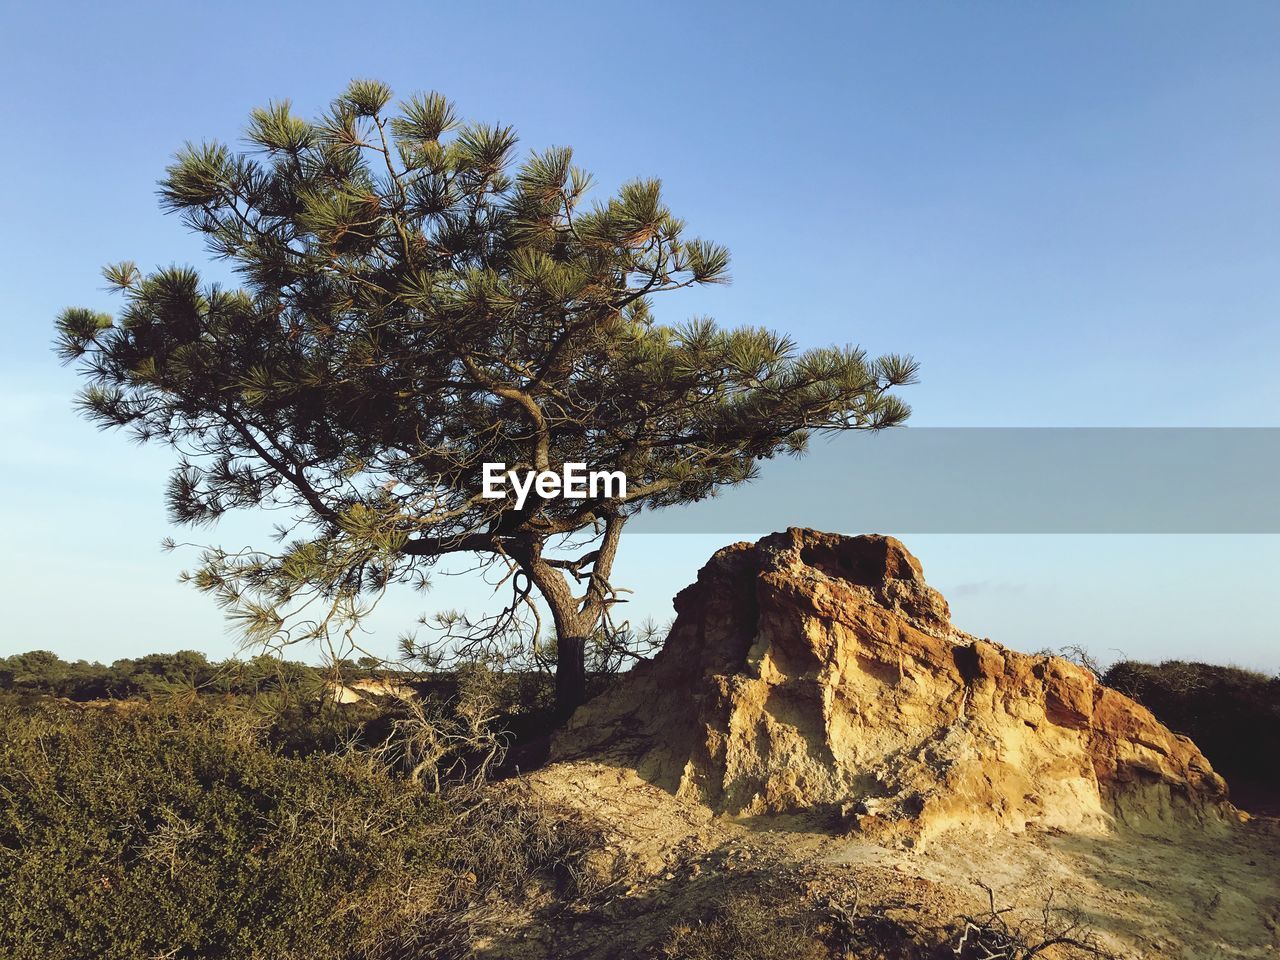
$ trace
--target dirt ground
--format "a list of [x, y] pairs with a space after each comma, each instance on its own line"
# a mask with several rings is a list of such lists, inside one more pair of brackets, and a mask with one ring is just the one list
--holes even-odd
[[1038, 923], [1047, 905], [1076, 914], [1114, 954], [1135, 960], [1226, 960], [1280, 957], [1280, 820], [1250, 817], [1173, 836], [1144, 834], [1125, 828], [1091, 835], [1042, 830], [1023, 834], [953, 830], [918, 848], [884, 846], [846, 830], [838, 812], [730, 819], [685, 802], [641, 780], [631, 770], [593, 762], [559, 763], [531, 775], [533, 790], [549, 804], [570, 809], [603, 825], [610, 842], [601, 859], [626, 865], [592, 904], [566, 909], [535, 898], [519, 914], [494, 913], [476, 953], [486, 958], [592, 960], [653, 957], [675, 922], [695, 922], [733, 894], [752, 892], [781, 904], [801, 902], [812, 916], [854, 918], [868, 943], [885, 936], [883, 957], [920, 955], [887, 949], [909, 929], [936, 945], [956, 936], [958, 917], [984, 913], [990, 894], [1012, 922]]

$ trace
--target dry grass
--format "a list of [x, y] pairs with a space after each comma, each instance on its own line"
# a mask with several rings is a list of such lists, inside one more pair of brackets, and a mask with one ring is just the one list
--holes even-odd
[[677, 925], [661, 948], [661, 956], [667, 960], [806, 960], [829, 960], [831, 955], [825, 944], [796, 920], [788, 918], [777, 902], [767, 903], [757, 896], [745, 895], [729, 899], [717, 906], [712, 916], [704, 922]]

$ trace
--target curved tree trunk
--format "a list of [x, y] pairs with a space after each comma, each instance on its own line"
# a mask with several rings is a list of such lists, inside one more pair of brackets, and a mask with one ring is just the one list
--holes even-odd
[[[565, 723], [586, 699], [586, 645], [599, 626], [611, 599], [608, 580], [625, 517], [610, 516], [606, 519], [604, 533], [598, 549], [576, 564], [550, 561], [542, 556], [542, 543], [527, 543], [516, 558], [549, 607], [556, 632], [557, 658], [555, 692], [555, 711], [558, 722]], [[587, 589], [581, 597], [575, 596], [564, 569], [573, 569], [576, 573], [589, 563], [591, 568]]]
[[599, 617], [598, 612], [590, 616], [579, 598], [574, 596], [566, 575], [536, 554], [527, 572], [550, 610], [556, 635], [555, 711], [557, 722], [565, 722], [584, 701], [586, 694], [586, 645]]

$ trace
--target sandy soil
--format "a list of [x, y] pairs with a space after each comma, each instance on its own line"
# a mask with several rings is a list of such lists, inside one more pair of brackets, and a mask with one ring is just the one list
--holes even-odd
[[1124, 829], [1092, 835], [1052, 831], [1021, 834], [952, 830], [917, 849], [887, 847], [847, 832], [836, 813], [730, 819], [677, 799], [622, 768], [581, 761], [554, 765], [531, 776], [535, 791], [548, 802], [604, 823], [611, 840], [608, 856], [621, 855], [627, 864], [626, 874], [590, 906], [552, 911], [532, 901], [522, 915], [495, 916], [477, 955], [495, 958], [637, 958], [651, 956], [676, 921], [704, 917], [713, 904], [735, 893], [753, 891], [767, 897], [801, 899], [815, 916], [839, 913], [863, 918], [865, 930], [914, 928], [937, 944], [952, 934], [959, 915], [981, 913], [987, 904], [986, 884], [1013, 921], [1039, 922], [1046, 902], [1075, 912], [1116, 954], [1137, 960], [1226, 960], [1280, 957], [1280, 821], [1260, 817], [1175, 836], [1155, 836]]

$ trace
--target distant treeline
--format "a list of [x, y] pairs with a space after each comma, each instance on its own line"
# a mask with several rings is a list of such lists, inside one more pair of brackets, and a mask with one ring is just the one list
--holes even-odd
[[38, 650], [0, 658], [0, 689], [19, 693], [44, 694], [79, 701], [127, 698], [192, 690], [199, 693], [247, 695], [271, 691], [286, 685], [318, 684], [330, 680], [394, 675], [375, 659], [346, 660], [322, 667], [265, 655], [249, 659], [212, 662], [202, 653], [193, 650], [151, 654], [134, 659], [118, 659], [109, 665], [81, 660], [69, 662], [48, 651]]

